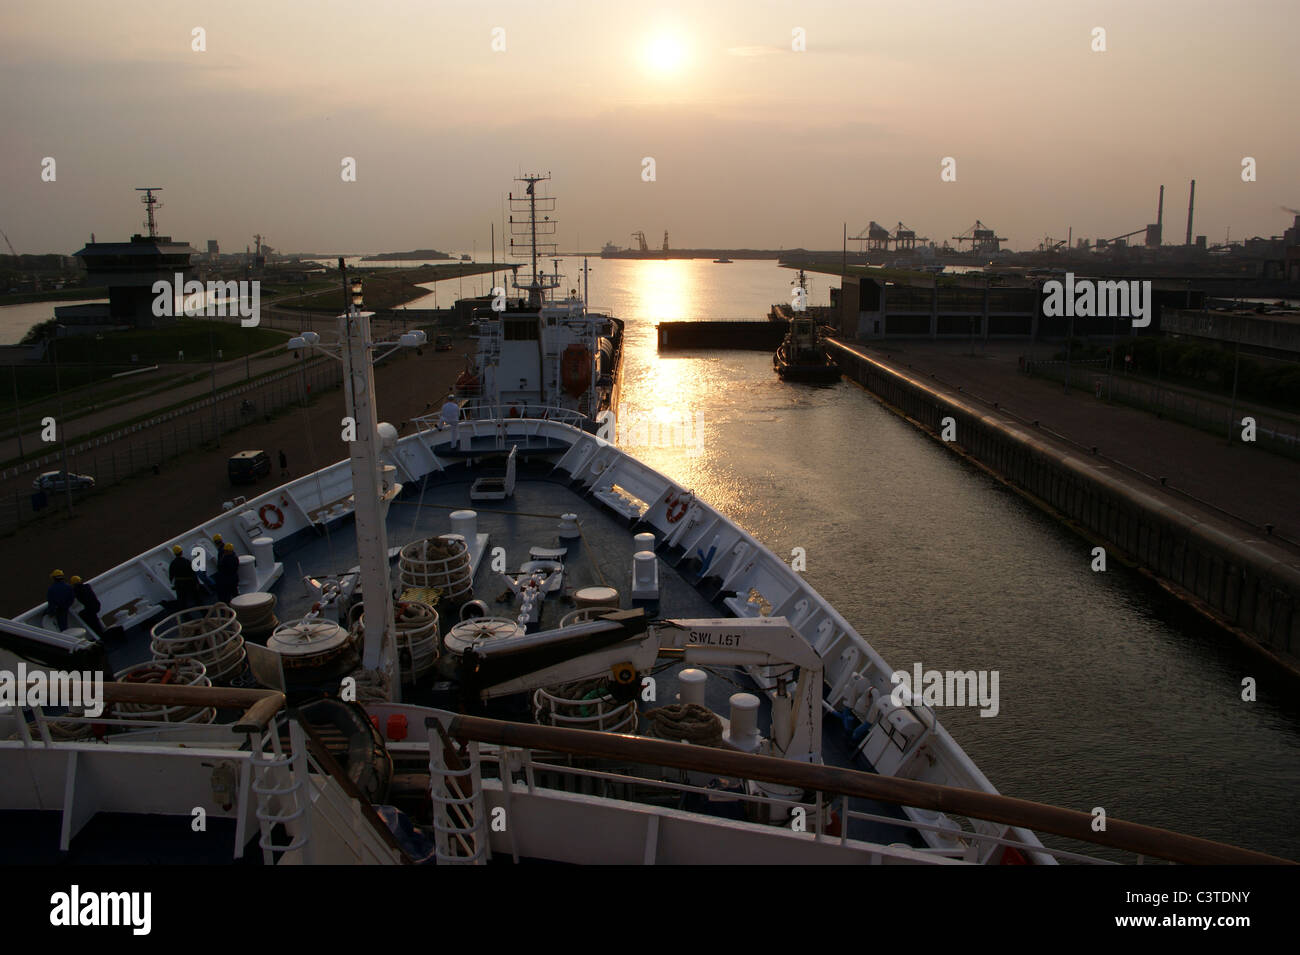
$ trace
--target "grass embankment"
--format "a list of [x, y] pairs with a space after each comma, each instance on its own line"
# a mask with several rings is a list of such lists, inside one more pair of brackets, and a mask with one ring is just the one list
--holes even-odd
[[181, 363], [205, 366], [215, 357], [217, 361], [228, 361], [281, 345], [288, 337], [286, 332], [261, 327], [245, 328], [228, 322], [182, 319], [178, 325], [154, 329], [141, 329], [62, 338], [54, 346], [58, 358], [57, 383], [54, 356], [48, 354], [44, 362], [11, 367], [8, 374], [0, 374], [7, 388], [0, 388], [0, 410], [14, 411], [13, 376], [17, 376], [18, 404], [22, 406], [48, 398], [62, 390], [66, 416], [75, 417], [76, 410], [135, 395], [149, 393], [186, 376], [173, 374], [161, 379], [146, 374], [114, 381], [111, 385], [94, 386], [120, 372], [161, 364]]
[[[410, 269], [349, 269], [349, 274], [362, 276], [364, 307], [369, 310], [390, 309], [424, 296], [430, 292], [420, 284], [509, 269], [513, 266], [487, 263], [449, 263]], [[344, 302], [340, 281], [334, 272], [334, 278], [326, 282], [324, 290], [278, 305], [279, 308], [337, 312], [343, 310]], [[276, 290], [288, 295], [312, 293], [312, 287], [322, 284], [318, 279], [300, 286], [279, 286]]]

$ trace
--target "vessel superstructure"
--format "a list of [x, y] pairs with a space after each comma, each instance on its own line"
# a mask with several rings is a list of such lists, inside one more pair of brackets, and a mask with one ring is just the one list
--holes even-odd
[[[473, 365], [457, 382], [455, 394], [469, 417], [493, 414], [499, 408], [509, 415], [527, 414], [543, 408], [561, 409], [594, 421], [605, 411], [611, 411], [617, 403], [617, 384], [621, 361], [623, 322], [605, 312], [588, 309], [585, 268], [582, 294], [576, 286], [559, 295], [565, 276], [560, 273], [560, 259], [555, 257], [555, 198], [539, 194], [550, 176], [528, 175], [517, 180], [526, 186], [521, 196], [510, 195], [510, 254], [528, 261], [528, 280], [521, 281], [516, 269], [513, 280], [514, 296], [499, 288], [491, 307], [477, 309], [473, 317], [478, 346]], [[552, 271], [545, 271], [548, 257], [553, 265]]]

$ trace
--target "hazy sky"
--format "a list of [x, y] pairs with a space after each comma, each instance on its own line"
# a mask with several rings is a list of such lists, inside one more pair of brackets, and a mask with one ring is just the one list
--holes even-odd
[[[163, 186], [162, 231], [200, 247], [210, 237], [234, 252], [260, 231], [276, 249], [326, 251], [486, 248], [512, 177], [527, 169], [552, 172], [561, 248], [631, 245], [630, 233], [642, 229], [656, 246], [667, 228], [674, 246], [839, 247], [842, 221], [854, 235], [874, 219], [891, 228], [899, 220], [936, 241], [962, 233], [978, 218], [1024, 249], [1050, 236], [1111, 237], [1154, 222], [1158, 186], [1166, 184], [1165, 241], [1183, 241], [1189, 179], [1197, 179], [1196, 231], [1211, 241], [1280, 233], [1292, 219], [1281, 207], [1300, 207], [1300, 126], [1295, 117], [1300, 6], [1295, 0], [987, 0], [666, 3], [457, 0], [143, 2], [42, 2], [0, 7], [0, 226], [20, 252], [74, 251], [90, 237], [121, 239], [142, 227], [135, 186]], [[955, 157], [957, 181], [940, 181], [940, 160]], [[341, 160], [355, 157], [357, 181], [341, 181]], [[1257, 160], [1257, 182], [1241, 181], [1245, 156]], [[41, 181], [42, 159], [55, 158], [57, 181]], [[1106, 29], [1106, 52], [1092, 52], [1094, 27]], [[642, 181], [643, 156], [655, 158], [655, 182]], [[191, 50], [196, 26], [206, 30], [206, 52]], [[806, 53], [791, 50], [794, 29], [805, 31]]]

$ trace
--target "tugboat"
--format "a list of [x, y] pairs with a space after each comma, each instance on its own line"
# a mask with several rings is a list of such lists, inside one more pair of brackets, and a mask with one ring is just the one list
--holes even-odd
[[807, 307], [807, 294], [805, 273], [801, 270], [799, 274], [799, 292], [787, 335], [773, 356], [773, 367], [782, 380], [809, 382], [837, 382], [840, 377], [840, 371], [828, 353], [820, 330], [815, 320], [805, 314]]

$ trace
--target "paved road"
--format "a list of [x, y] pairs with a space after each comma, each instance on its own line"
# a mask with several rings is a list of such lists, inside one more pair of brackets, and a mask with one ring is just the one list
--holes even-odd
[[[1296, 495], [1300, 487], [1300, 462], [1217, 436], [1128, 406], [1108, 404], [1075, 387], [1067, 397], [1061, 384], [1019, 373], [1019, 356], [1027, 352], [1026, 344], [977, 344], [974, 356], [968, 343], [907, 342], [880, 349], [854, 344], [862, 353], [925, 379], [927, 384], [953, 392], [960, 387], [967, 402], [975, 395], [975, 404], [996, 415], [990, 404], [997, 401], [1002, 412], [1010, 412], [1064, 435], [1075, 442], [1157, 478], [1163, 476], [1171, 486], [1238, 515], [1258, 527], [1269, 523], [1291, 540], [1300, 540], [1300, 507]], [[1186, 498], [1116, 467], [1114, 476], [1139, 481], [1143, 490], [1161, 495], [1185, 511], [1195, 507]], [[1194, 508], [1216, 520], [1223, 519], [1210, 508]]]

